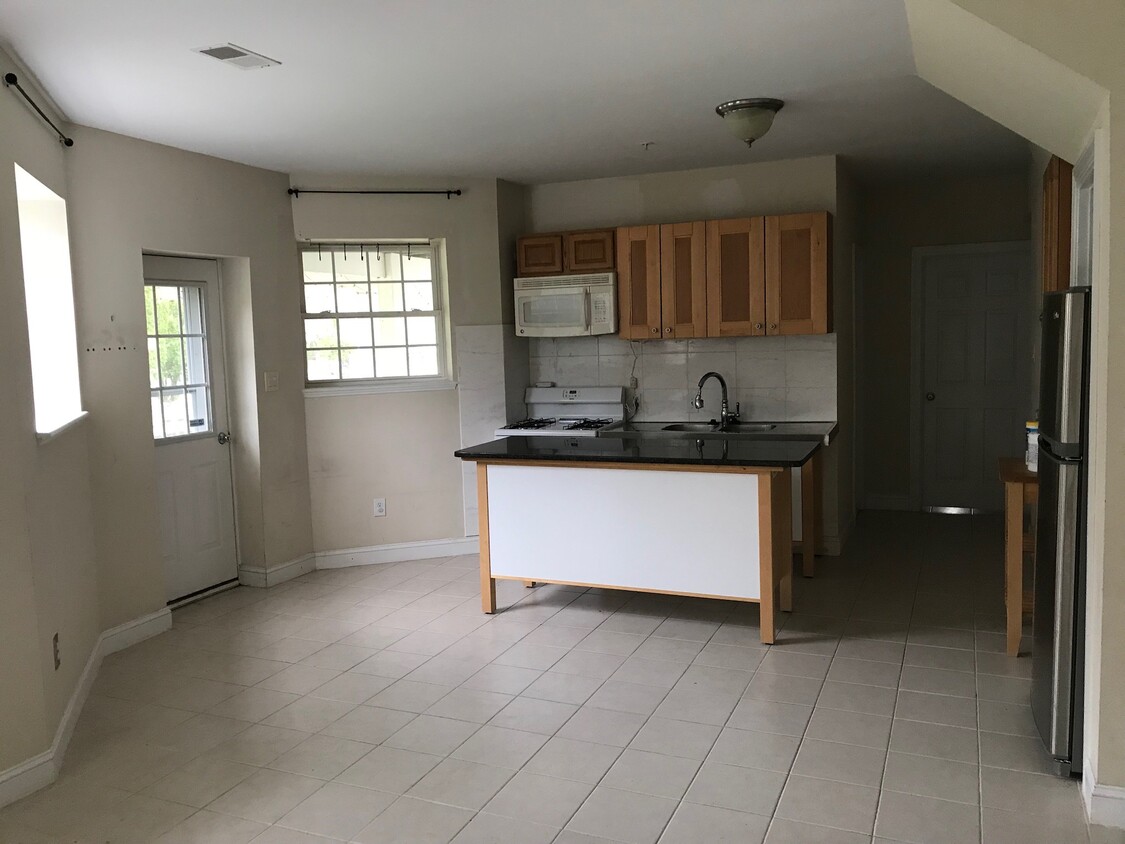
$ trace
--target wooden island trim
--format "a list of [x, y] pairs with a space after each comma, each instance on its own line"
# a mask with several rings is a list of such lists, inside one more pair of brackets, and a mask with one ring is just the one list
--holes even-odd
[[[696, 466], [677, 464], [647, 464], [589, 461], [478, 460], [477, 477], [479, 521], [481, 599], [483, 612], [491, 614], [496, 612], [496, 580], [518, 580], [529, 586], [540, 583], [729, 600], [760, 604], [760, 639], [765, 644], [775, 643], [777, 628], [777, 610], [792, 611], [793, 567], [791, 508], [791, 483], [787, 467], [731, 466]], [[488, 497], [488, 465], [554, 467], [694, 472], [698, 473], [758, 475], [760, 597], [756, 598], [639, 588], [608, 584], [567, 581], [524, 576], [493, 576], [491, 568]]]

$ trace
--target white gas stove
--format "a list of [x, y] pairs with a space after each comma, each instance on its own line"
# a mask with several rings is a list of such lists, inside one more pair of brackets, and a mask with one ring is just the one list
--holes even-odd
[[495, 431], [497, 437], [521, 436], [596, 437], [599, 430], [620, 426], [624, 418], [624, 387], [528, 387], [525, 393], [525, 401], [529, 415], [527, 419], [509, 424]]

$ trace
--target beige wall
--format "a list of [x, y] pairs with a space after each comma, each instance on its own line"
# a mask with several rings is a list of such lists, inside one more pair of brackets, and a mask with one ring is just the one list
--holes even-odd
[[[458, 390], [388, 393], [359, 396], [323, 395], [306, 399], [308, 422], [307, 456], [313, 492], [312, 505], [316, 551], [326, 551], [465, 536], [460, 462], [452, 453], [461, 446]], [[361, 240], [429, 237], [445, 239], [449, 315], [452, 326], [490, 326], [511, 318], [512, 305], [507, 286], [501, 284], [502, 264], [511, 265], [498, 230], [502, 221], [506, 240], [522, 218], [521, 188], [494, 180], [447, 180], [368, 178], [343, 179], [314, 174], [293, 174], [293, 186], [357, 189], [463, 189], [461, 197], [423, 196], [350, 196], [303, 194], [293, 202], [293, 226], [298, 240]], [[387, 499], [387, 516], [374, 518], [371, 508], [375, 497]], [[456, 332], [452, 332], [454, 363], [457, 359]], [[502, 389], [504, 373], [497, 373]]]
[[[826, 210], [834, 214], [833, 284], [836, 331], [850, 343], [851, 309], [851, 244], [856, 223], [849, 179], [839, 188], [837, 159], [833, 155], [781, 161], [531, 186], [528, 190], [529, 221], [532, 232], [609, 226], [652, 224], [681, 221]], [[851, 447], [851, 411], [837, 403], [836, 414], [841, 423], [840, 435], [824, 455], [824, 529], [826, 549], [838, 553], [851, 525], [854, 510]], [[837, 377], [851, 381], [851, 345], [839, 351]], [[841, 389], [837, 394], [840, 402], [848, 401]], [[839, 198], [845, 205], [837, 208]]]
[[[1075, 160], [1089, 144], [1094, 149], [1095, 211], [1093, 310], [1088, 541], [1086, 741], [1084, 791], [1089, 795], [1095, 785], [1125, 787], [1125, 524], [1125, 452], [1119, 446], [1125, 418], [1125, 340], [1125, 107], [1125, 66], [1119, 45], [1125, 40], [1125, 6], [1115, 0], [1076, 0], [1065, 4], [1047, 0], [960, 0], [956, 3], [908, 0], [911, 35], [923, 77], [1064, 159]], [[963, 44], [966, 31], [976, 40], [975, 61], [967, 64], [961, 53], [942, 55], [941, 44]], [[1028, 84], [1032, 70], [1044, 84]], [[1123, 823], [1121, 809], [1115, 809], [1115, 822]]]
[[900, 184], [867, 186], [861, 197], [862, 324], [859, 328], [858, 343], [862, 374], [856, 400], [863, 416], [857, 451], [866, 496], [879, 506], [908, 505], [911, 488], [910, 465], [910, 393], [912, 248], [925, 246], [1026, 240], [1030, 235], [1027, 173], [1005, 175], [926, 180]]
[[[39, 444], [35, 430], [18, 213], [13, 165], [17, 163], [65, 199], [69, 199], [66, 181], [66, 151], [16, 96], [0, 96], [0, 273], [0, 395], [0, 538], [0, 772], [48, 749], [62, 714], [101, 629], [89, 481], [88, 427], [82, 422], [51, 441]], [[54, 671], [51, 638], [58, 631], [63, 665]], [[21, 82], [35, 92], [35, 85], [21, 72]], [[10, 58], [0, 51], [0, 63], [12, 68]], [[73, 230], [74, 208], [68, 210]]]

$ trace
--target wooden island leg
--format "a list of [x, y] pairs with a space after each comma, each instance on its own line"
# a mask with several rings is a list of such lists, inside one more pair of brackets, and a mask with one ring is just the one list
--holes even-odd
[[802, 576], [810, 578], [814, 576], [815, 552], [818, 537], [816, 533], [817, 512], [816, 463], [820, 452], [816, 452], [801, 468], [801, 500], [802, 515], [801, 519], [802, 539]]
[[491, 575], [489, 538], [487, 465], [483, 463], [478, 463], [477, 472], [478, 490], [480, 561], [481, 600], [483, 613], [494, 613], [496, 609], [496, 581]]
[[776, 638], [777, 626], [776, 610], [792, 611], [793, 564], [791, 514], [791, 479], [788, 471], [763, 473], [759, 475], [759, 557], [760, 579], [760, 640], [766, 644], [773, 644]]

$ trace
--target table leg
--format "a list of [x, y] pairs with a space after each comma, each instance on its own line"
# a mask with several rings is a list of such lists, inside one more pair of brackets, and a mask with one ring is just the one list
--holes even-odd
[[1023, 588], [1023, 485], [1015, 482], [1005, 482], [1005, 567], [1006, 651], [1009, 656], [1018, 656], [1022, 630]]

